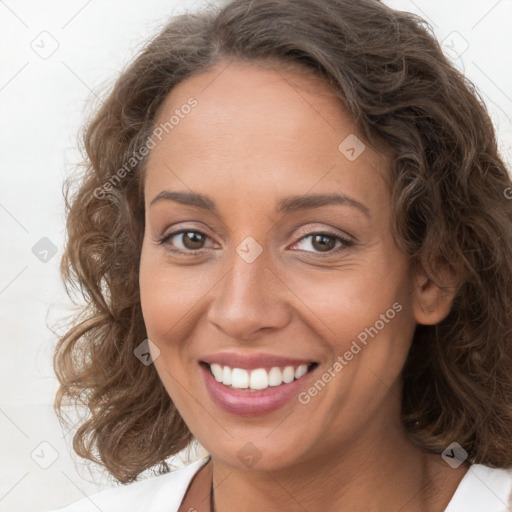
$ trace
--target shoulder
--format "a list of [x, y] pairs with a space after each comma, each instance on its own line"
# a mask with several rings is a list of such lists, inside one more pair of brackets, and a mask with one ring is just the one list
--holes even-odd
[[508, 512], [511, 504], [512, 506], [512, 469], [493, 468], [479, 464], [472, 464], [462, 479], [446, 509], [445, 512]]
[[104, 490], [52, 512], [99, 512], [111, 512], [123, 510], [150, 512], [176, 512], [183, 499], [187, 488], [194, 475], [208, 460], [208, 455], [192, 463], [181, 469], [175, 470], [169, 473], [130, 484]]

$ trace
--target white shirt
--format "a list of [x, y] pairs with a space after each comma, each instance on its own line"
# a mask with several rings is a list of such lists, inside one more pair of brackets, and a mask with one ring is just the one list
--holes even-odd
[[[190, 482], [199, 469], [208, 461], [208, 455], [183, 468], [169, 473], [123, 486], [104, 490], [53, 512], [56, 512], [117, 512], [121, 511], [134, 512], [177, 512]], [[509, 512], [509, 508], [512, 504], [512, 470], [495, 469], [479, 464], [473, 464], [468, 470], [459, 484], [452, 498], [444, 512]]]

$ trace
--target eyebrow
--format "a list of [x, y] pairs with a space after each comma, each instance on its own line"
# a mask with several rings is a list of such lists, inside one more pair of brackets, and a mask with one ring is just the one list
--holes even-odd
[[190, 192], [183, 192], [163, 190], [150, 202], [150, 207], [162, 201], [173, 201], [182, 204], [194, 206], [203, 209], [217, 212], [214, 202], [209, 198], [202, 194]]
[[[276, 210], [277, 213], [285, 212], [288, 213], [335, 204], [350, 206], [359, 210], [366, 216], [370, 218], [371, 216], [369, 208], [360, 202], [350, 197], [343, 194], [311, 194], [300, 196], [291, 196], [283, 198], [277, 203]], [[171, 201], [186, 205], [197, 207], [206, 210], [218, 213], [215, 203], [208, 197], [199, 193], [163, 190], [150, 202], [150, 207], [162, 201]]]

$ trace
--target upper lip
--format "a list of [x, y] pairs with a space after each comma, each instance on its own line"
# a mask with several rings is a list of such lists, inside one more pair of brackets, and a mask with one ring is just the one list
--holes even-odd
[[252, 355], [232, 353], [217, 353], [205, 356], [200, 360], [209, 364], [215, 363], [224, 366], [228, 366], [232, 368], [251, 369], [281, 367], [292, 366], [296, 367], [304, 364], [308, 365], [316, 361], [311, 360], [287, 357], [264, 353]]

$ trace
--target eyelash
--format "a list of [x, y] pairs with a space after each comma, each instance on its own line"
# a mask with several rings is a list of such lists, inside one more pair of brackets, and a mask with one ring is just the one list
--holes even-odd
[[[305, 239], [318, 235], [334, 238], [337, 241], [341, 242], [342, 245], [327, 252], [303, 251], [308, 254], [314, 254], [320, 256], [330, 256], [344, 249], [346, 249], [354, 245], [354, 241], [331, 232], [327, 231], [315, 231], [305, 235], [292, 245], [295, 245]], [[182, 229], [168, 234], [158, 240], [159, 245], [163, 246], [165, 249], [174, 253], [179, 253], [188, 256], [194, 256], [202, 253], [208, 249], [203, 248], [196, 250], [184, 250], [172, 248], [167, 242], [171, 239], [180, 234], [191, 233], [199, 234], [209, 239], [208, 235], [201, 231], [196, 229]]]

